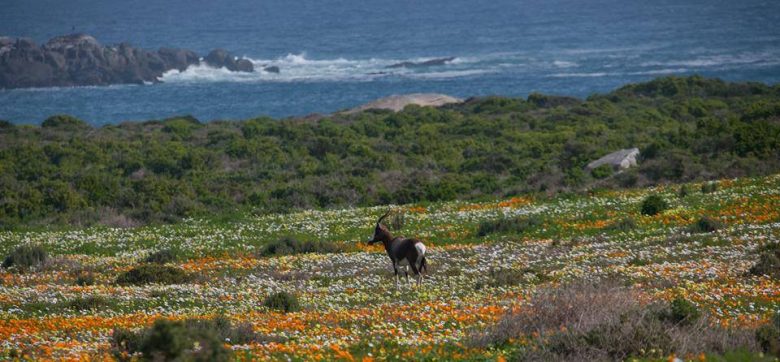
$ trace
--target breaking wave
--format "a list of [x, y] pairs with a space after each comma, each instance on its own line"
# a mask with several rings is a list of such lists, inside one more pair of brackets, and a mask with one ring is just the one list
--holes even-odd
[[[160, 80], [164, 82], [280, 82], [359, 81], [369, 81], [379, 78], [441, 79], [463, 77], [489, 73], [494, 70], [479, 67], [477, 58], [455, 58], [442, 64], [411, 67], [400, 67], [390, 68], [391, 65], [405, 62], [419, 63], [442, 58], [384, 59], [347, 59], [343, 58], [329, 59], [311, 59], [303, 54], [291, 54], [275, 59], [249, 59], [255, 67], [255, 72], [251, 73], [229, 71], [224, 68], [214, 68], [204, 65], [190, 67], [184, 71], [172, 70], [163, 74]], [[265, 70], [270, 67], [278, 67], [278, 73]]]
[[[165, 73], [159, 80], [170, 83], [221, 82], [269, 82], [273, 83], [296, 82], [365, 82], [383, 79], [432, 80], [465, 78], [498, 73], [535, 74], [555, 78], [597, 78], [601, 77], [681, 74], [706, 70], [720, 70], [745, 67], [758, 68], [778, 65], [780, 62], [773, 52], [750, 52], [728, 55], [709, 54], [684, 59], [657, 61], [648, 54], [625, 54], [623, 49], [605, 49], [600, 52], [617, 51], [607, 56], [601, 53], [583, 52], [562, 51], [547, 53], [523, 52], [501, 52], [470, 56], [387, 59], [376, 58], [360, 59], [335, 58], [331, 59], [315, 59], [307, 57], [306, 53], [290, 54], [274, 59], [248, 59], [255, 65], [255, 73], [230, 72], [226, 69], [217, 69], [203, 65], [191, 67], [182, 72], [175, 70]], [[279, 72], [267, 71], [269, 67], [279, 68]]]

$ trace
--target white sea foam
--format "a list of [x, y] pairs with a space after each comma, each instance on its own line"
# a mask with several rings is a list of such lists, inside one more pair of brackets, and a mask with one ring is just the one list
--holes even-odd
[[624, 76], [631, 75], [629, 76], [644, 75], [665, 75], [685, 73], [690, 71], [690, 69], [684, 68], [666, 68], [664, 69], [642, 71], [618, 72], [592, 72], [570, 73], [555, 73], [550, 75], [551, 77], [560, 78], [572, 78], [595, 77]]
[[[173, 70], [165, 73], [160, 80], [168, 83], [183, 82], [295, 82], [318, 81], [369, 81], [377, 78], [392, 77], [423, 79], [431, 79], [464, 77], [491, 72], [481, 67], [479, 57], [457, 57], [448, 64], [415, 68], [389, 68], [390, 65], [405, 62], [422, 62], [438, 58], [434, 57], [403, 59], [347, 59], [343, 58], [327, 59], [311, 59], [303, 54], [291, 54], [275, 59], [255, 59], [247, 58], [255, 65], [255, 72], [251, 73], [241, 72], [231, 72], [224, 68], [217, 69], [204, 65], [190, 67], [184, 71]], [[268, 72], [263, 69], [272, 66], [279, 67], [279, 73]]]
[[773, 54], [769, 52], [751, 52], [747, 53], [722, 55], [724, 54], [719, 54], [699, 57], [691, 59], [674, 60], [668, 61], [652, 61], [640, 63], [641, 67], [655, 67], [659, 66], [666, 67], [712, 68], [716, 68], [732, 66], [742, 66], [751, 64], [760, 65], [769, 62], [775, 62], [778, 58], [778, 54]]
[[556, 60], [552, 62], [554, 66], [560, 68], [569, 68], [576, 67], [579, 65], [575, 62], [558, 60]]
[[599, 72], [582, 72], [580, 73], [556, 73], [549, 75], [552, 77], [561, 78], [574, 77], [572, 78], [591, 77], [603, 77], [607, 76], [616, 75], [615, 73]]

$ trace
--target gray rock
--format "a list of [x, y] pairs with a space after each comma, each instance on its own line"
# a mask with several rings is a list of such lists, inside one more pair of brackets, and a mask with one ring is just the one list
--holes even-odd
[[236, 60], [235, 64], [235, 68], [237, 68], [233, 71], [244, 72], [254, 72], [254, 66], [252, 62], [247, 59], [240, 59]]
[[267, 66], [262, 69], [265, 71], [265, 72], [279, 74], [280, 72], [280, 68], [277, 66]]
[[586, 167], [588, 170], [596, 168], [602, 165], [609, 165], [618, 170], [624, 170], [637, 165], [637, 160], [635, 159], [639, 156], [640, 152], [638, 148], [632, 148], [630, 149], [623, 149], [609, 154], [589, 163]]
[[160, 48], [157, 53], [167, 66], [178, 70], [183, 71], [191, 65], [195, 65], [199, 64], [199, 58], [197, 54], [189, 50], [174, 48]]
[[[71, 34], [53, 38], [41, 46], [37, 46], [32, 39], [0, 37], [0, 88], [11, 88], [63, 86], [98, 85], [156, 82], [167, 71], [174, 69], [181, 71], [200, 63], [198, 55], [190, 50], [171, 48], [161, 48], [157, 52], [133, 47], [125, 42], [115, 46], [103, 46], [94, 37], [84, 34]], [[225, 51], [220, 60], [230, 71], [241, 71], [250, 72], [254, 69], [251, 61], [244, 59], [237, 60]]]
[[254, 72], [254, 65], [247, 59], [237, 59], [229, 52], [223, 49], [214, 49], [203, 60], [211, 67], [219, 68], [223, 67], [231, 71], [250, 72]]

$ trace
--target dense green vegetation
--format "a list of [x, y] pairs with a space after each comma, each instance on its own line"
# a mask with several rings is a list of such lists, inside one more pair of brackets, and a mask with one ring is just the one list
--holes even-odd
[[[258, 118], [237, 122], [218, 121], [204, 124], [191, 117], [94, 127], [68, 116], [54, 116], [44, 121], [41, 127], [4, 125], [0, 130], [0, 224], [5, 228], [65, 223], [79, 225], [99, 223], [123, 227], [152, 222], [172, 222], [187, 216], [247, 210], [262, 213], [295, 209], [482, 198], [532, 192], [578, 191], [591, 188], [638, 186], [668, 182], [767, 174], [780, 170], [780, 87], [753, 83], [736, 84], [697, 77], [672, 77], [626, 86], [608, 94], [591, 96], [586, 100], [533, 94], [526, 99], [497, 97], [475, 98], [461, 104], [438, 108], [408, 106], [403, 112], [369, 111], [351, 115], [335, 115], [315, 120]], [[637, 168], [616, 175], [603, 168], [587, 172], [585, 164], [612, 151], [636, 146], [643, 152]]]

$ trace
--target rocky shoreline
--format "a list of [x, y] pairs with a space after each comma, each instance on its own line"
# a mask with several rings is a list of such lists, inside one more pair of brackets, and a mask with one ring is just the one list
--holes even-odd
[[[66, 86], [99, 86], [115, 84], [139, 84], [160, 82], [159, 78], [166, 72], [172, 70], [185, 71], [189, 66], [205, 65], [237, 72], [254, 72], [255, 68], [250, 60], [236, 57], [224, 49], [215, 49], [203, 58], [191, 50], [176, 48], [161, 48], [155, 51], [132, 47], [126, 43], [109, 46], [101, 45], [94, 37], [84, 34], [72, 34], [53, 38], [40, 46], [28, 38], [0, 37], [0, 88], [20, 88]], [[277, 66], [262, 69], [267, 72], [279, 73]]]

